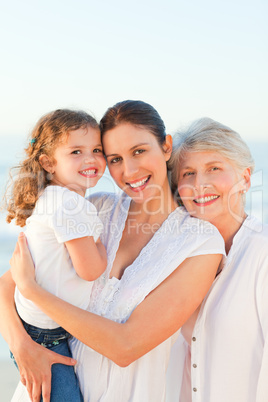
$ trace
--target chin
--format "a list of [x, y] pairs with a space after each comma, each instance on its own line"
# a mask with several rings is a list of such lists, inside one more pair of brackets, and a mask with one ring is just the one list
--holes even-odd
[[146, 201], [145, 200], [142, 194], [133, 194], [127, 193], [134, 202], [138, 204], [142, 204]]

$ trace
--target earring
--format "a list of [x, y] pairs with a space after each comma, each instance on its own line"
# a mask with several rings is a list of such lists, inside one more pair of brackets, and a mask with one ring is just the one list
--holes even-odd
[[243, 194], [247, 193], [246, 192], [246, 190], [244, 189], [240, 192]]
[[48, 181], [51, 181], [53, 178], [53, 173], [49, 172], [49, 174], [48, 172], [46, 176]]

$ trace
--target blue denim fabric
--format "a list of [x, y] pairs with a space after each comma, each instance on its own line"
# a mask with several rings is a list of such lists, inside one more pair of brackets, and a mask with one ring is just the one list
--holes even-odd
[[[51, 393], [50, 402], [83, 402], [83, 398], [80, 390], [78, 381], [73, 366], [69, 366], [61, 364], [53, 364], [52, 368]], [[72, 357], [68, 344], [68, 340], [71, 335], [61, 327], [52, 330], [39, 328], [26, 323], [22, 320], [24, 326], [27, 332], [34, 341], [55, 352], [64, 356]], [[11, 357], [14, 361], [15, 365], [17, 366], [16, 362], [12, 353], [11, 352]], [[44, 400], [41, 397], [41, 402]]]

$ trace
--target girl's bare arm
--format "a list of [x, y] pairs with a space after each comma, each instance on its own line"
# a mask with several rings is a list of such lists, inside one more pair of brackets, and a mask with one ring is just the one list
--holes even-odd
[[99, 240], [95, 243], [93, 236], [88, 236], [64, 242], [69, 253], [74, 267], [78, 275], [82, 278], [88, 281], [93, 281], [96, 279], [105, 271], [107, 263], [107, 257], [105, 248]]

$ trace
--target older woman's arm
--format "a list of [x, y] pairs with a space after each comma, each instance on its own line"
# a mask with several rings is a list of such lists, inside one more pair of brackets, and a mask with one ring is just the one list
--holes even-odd
[[148, 296], [134, 311], [126, 323], [121, 324], [80, 309], [69, 304], [49, 293], [36, 284], [33, 273], [33, 268], [24, 236], [20, 236], [19, 241], [19, 247], [12, 257], [12, 274], [22, 294], [34, 302], [48, 315], [81, 341], [121, 366], [126, 366], [154, 348], [178, 330], [187, 320], [201, 303], [214, 280], [217, 269], [221, 259], [221, 255], [205, 255], [188, 258], [163, 282], [154, 290]]
[[14, 301], [14, 293], [15, 285], [9, 270], [0, 279], [0, 332], [8, 344], [10, 349], [14, 355], [19, 369], [21, 382], [26, 386], [31, 400], [36, 401], [40, 401], [40, 393], [42, 392], [44, 402], [49, 402], [50, 398], [51, 374], [51, 365], [55, 363], [60, 363], [70, 365], [74, 365], [76, 361], [67, 357], [59, 355], [35, 343], [26, 332], [16, 311]]

